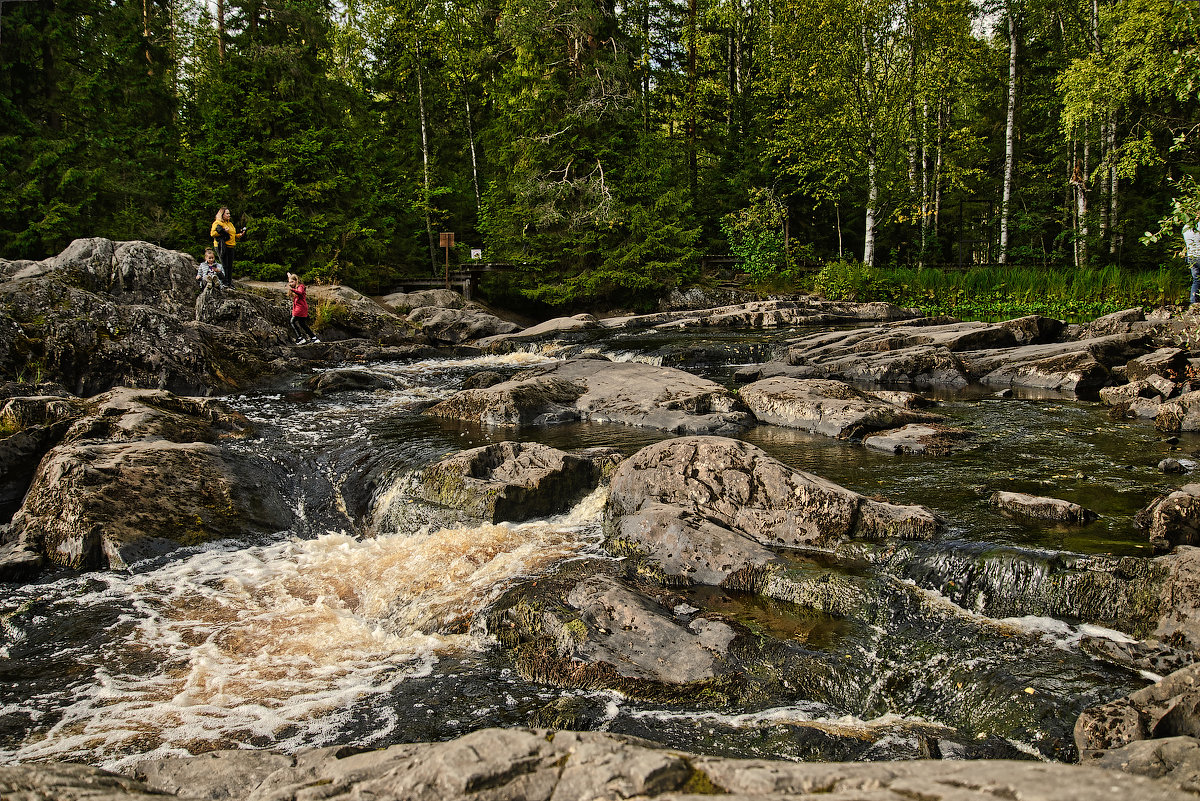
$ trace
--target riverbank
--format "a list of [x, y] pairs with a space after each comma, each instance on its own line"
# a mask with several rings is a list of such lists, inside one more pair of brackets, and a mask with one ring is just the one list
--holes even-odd
[[[22, 761], [73, 757], [119, 765], [241, 745], [289, 769], [327, 759], [313, 745], [357, 747], [445, 740], [494, 726], [635, 732], [689, 755], [779, 755], [824, 763], [925, 758], [1084, 760], [1166, 778], [1169, 792], [1189, 786], [1200, 590], [1195, 568], [1200, 488], [1187, 482], [1199, 428], [1193, 358], [1170, 311], [1131, 310], [1077, 326], [1037, 316], [989, 324], [926, 317], [909, 308], [798, 297], [601, 318], [583, 315], [522, 327], [448, 296], [370, 298], [332, 288], [321, 345], [290, 345], [280, 292], [244, 285], [220, 297], [200, 293], [185, 257], [138, 244], [88, 240], [49, 263], [0, 265], [5, 371], [38, 369], [41, 381], [4, 384], [5, 565], [5, 653], [14, 677], [0, 722], [1, 747]], [[920, 766], [922, 792], [935, 797], [953, 766]], [[837, 766], [838, 786], [855, 787], [884, 775]], [[626, 769], [653, 758], [624, 744], [608, 759]], [[750, 793], [752, 785], [703, 770], [703, 782]], [[643, 786], [647, 794], [688, 792], [688, 779]], [[815, 775], [777, 766], [791, 792]], [[311, 773], [312, 787], [335, 783], [333, 761]], [[502, 756], [505, 777], [535, 763]], [[239, 798], [269, 792], [244, 776]]]

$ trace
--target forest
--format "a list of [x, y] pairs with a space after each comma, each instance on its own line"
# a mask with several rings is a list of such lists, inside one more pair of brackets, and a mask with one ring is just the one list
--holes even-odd
[[[0, 258], [41, 259], [83, 236], [144, 240], [201, 255], [216, 208], [227, 204], [250, 233], [239, 250], [239, 271], [278, 281], [287, 270], [371, 292], [384, 292], [399, 276], [440, 275], [446, 258], [457, 266], [479, 249], [484, 261], [514, 266], [501, 291], [543, 308], [645, 305], [668, 288], [713, 282], [720, 263], [758, 281], [785, 281], [834, 263], [922, 270], [1004, 265], [1051, 270], [1183, 271], [1177, 225], [1200, 194], [1194, 177], [1200, 169], [1200, 4], [1168, 0], [348, 0], [9, 0], [0, 3]], [[440, 248], [439, 233], [453, 231], [454, 252]]]

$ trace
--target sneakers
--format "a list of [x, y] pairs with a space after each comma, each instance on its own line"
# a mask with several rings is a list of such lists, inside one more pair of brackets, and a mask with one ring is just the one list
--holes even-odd
[[309, 339], [309, 343], [320, 343], [321, 341], [318, 337], [314, 336], [313, 337]]
[[306, 340], [302, 337], [300, 337], [295, 340], [295, 344], [299, 345], [306, 344], [307, 340]]

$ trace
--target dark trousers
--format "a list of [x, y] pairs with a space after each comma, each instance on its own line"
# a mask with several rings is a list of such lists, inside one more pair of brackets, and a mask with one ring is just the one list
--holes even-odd
[[217, 259], [223, 266], [223, 273], [222, 280], [227, 287], [232, 285], [234, 253], [234, 248], [229, 246], [224, 241], [218, 242], [217, 253]]
[[310, 327], [309, 328], [308, 317], [301, 317], [293, 316], [291, 319], [291, 326], [294, 333], [297, 338], [307, 338], [311, 339], [315, 336]]

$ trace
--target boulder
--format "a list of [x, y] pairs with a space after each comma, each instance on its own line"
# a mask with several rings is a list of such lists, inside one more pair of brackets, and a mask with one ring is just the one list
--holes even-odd
[[490, 522], [517, 522], [567, 511], [585, 495], [595, 489], [604, 474], [619, 457], [614, 451], [571, 454], [540, 444], [507, 441], [462, 452], [425, 467], [412, 481], [411, 494], [415, 497], [460, 511], [474, 518]]
[[1075, 742], [1083, 761], [1094, 758], [1096, 753], [1125, 746], [1134, 741], [1184, 736], [1194, 738], [1200, 736], [1200, 664], [1194, 664], [1181, 669], [1153, 684], [1126, 697], [1084, 710], [1076, 722], [1074, 733]]
[[457, 344], [520, 331], [520, 326], [477, 308], [453, 309], [427, 306], [414, 309], [408, 315], [409, 322], [418, 325], [422, 333], [436, 343]]
[[1156, 429], [1168, 433], [1174, 433], [1200, 431], [1200, 391], [1192, 390], [1184, 393], [1161, 404], [1154, 419]]
[[728, 669], [722, 661], [737, 633], [724, 623], [699, 616], [684, 624], [675, 619], [671, 611], [609, 577], [594, 576], [575, 583], [565, 600], [578, 613], [577, 622], [560, 621], [564, 635], [560, 639], [560, 654], [576, 662], [611, 665], [620, 676], [669, 684], [683, 684], [713, 679]]
[[895, 454], [940, 456], [949, 454], [957, 450], [973, 436], [968, 431], [947, 426], [912, 423], [895, 430], [866, 436], [862, 443], [869, 448]]
[[1129, 360], [1125, 367], [1127, 380], [1132, 382], [1155, 378], [1164, 379], [1170, 385], [1186, 380], [1187, 369], [1189, 365], [1189, 352], [1185, 349], [1169, 347], [1158, 349], [1148, 354]]
[[1170, 553], [1154, 558], [1150, 564], [1163, 575], [1151, 588], [1150, 596], [1145, 603], [1153, 611], [1147, 633], [1153, 638], [1188, 653], [1200, 654], [1200, 548], [1180, 545]]
[[509, 349], [514, 342], [543, 339], [549, 339], [599, 329], [601, 325], [595, 316], [588, 314], [579, 314], [572, 317], [554, 318], [509, 334], [500, 334], [479, 340], [478, 344], [481, 348], [502, 353]]
[[[195, 257], [142, 242], [114, 242], [103, 239], [80, 239], [37, 268], [0, 269], [0, 275], [12, 276], [0, 285], [0, 373], [53, 379], [78, 396], [88, 396], [119, 386], [165, 389], [181, 394], [207, 394], [264, 385], [305, 368], [293, 359], [289, 327], [290, 308], [283, 285], [239, 281], [234, 289], [201, 292], [195, 280]], [[370, 343], [408, 344], [418, 338], [398, 315], [346, 288], [313, 288], [312, 298], [326, 338], [368, 337]]]
[[73, 568], [122, 568], [138, 560], [213, 539], [280, 531], [292, 523], [290, 506], [279, 490], [284, 478], [274, 475], [279, 469], [265, 459], [236, 453], [216, 445], [223, 439], [244, 437], [250, 430], [246, 420], [216, 400], [179, 397], [163, 391], [120, 388], [82, 402], [83, 415], [65, 419], [46, 429], [54, 438], [41, 444], [52, 446], [40, 460], [29, 480], [28, 490], [5, 535], [21, 570], [31, 561], [18, 551], [36, 553], [50, 562]]
[[1061, 339], [1064, 329], [1062, 322], [1037, 315], [993, 324], [940, 319], [902, 321], [883, 326], [826, 332], [793, 340], [786, 359], [740, 370], [735, 377], [742, 382], [783, 375], [799, 378], [831, 378], [849, 381], [924, 387], [940, 386], [960, 388], [973, 381], [991, 386], [1045, 389], [1086, 395], [1114, 382], [1112, 371], [1150, 351], [1148, 330], [1090, 336], [1079, 339]]
[[1158, 552], [1164, 552], [1180, 545], [1200, 545], [1200, 484], [1187, 484], [1177, 490], [1158, 497], [1136, 515], [1135, 522], [1139, 527], [1148, 531], [1150, 545]]
[[361, 369], [337, 369], [316, 374], [304, 382], [304, 386], [315, 394], [320, 395], [346, 391], [383, 390], [397, 389], [399, 385], [395, 379], [380, 373]]
[[608, 537], [608, 550], [624, 555], [632, 551], [651, 564], [651, 571], [668, 583], [722, 585], [732, 576], [757, 573], [769, 565], [780, 565], [782, 561], [773, 550], [750, 536], [708, 516], [705, 510], [647, 501], [635, 511], [621, 515], [612, 522]]
[[1181, 736], [1149, 740], [1136, 740], [1118, 748], [1091, 753], [1081, 761], [1089, 766], [1123, 772], [1168, 782], [1190, 795], [1200, 795], [1200, 742], [1195, 737]]
[[428, 410], [427, 414], [494, 425], [514, 424], [543, 425], [580, 420], [613, 423], [684, 433], [735, 432], [750, 424], [752, 417], [738, 397], [718, 384], [683, 371], [635, 363], [619, 363], [596, 359], [575, 359], [528, 370], [492, 387], [463, 390]]
[[1025, 517], [1062, 523], [1084, 525], [1097, 519], [1096, 513], [1077, 504], [1059, 499], [1032, 495], [1017, 492], [997, 491], [991, 498], [991, 503], [1003, 511]]
[[825, 379], [804, 379], [777, 377], [760, 380], [744, 386], [739, 395], [760, 422], [797, 428], [842, 439], [859, 439], [870, 432], [899, 427], [912, 423], [924, 423], [944, 420], [941, 415], [907, 409], [858, 390], [842, 382]]
[[287, 500], [272, 483], [263, 479], [271, 472], [265, 460], [236, 457], [211, 444], [199, 442], [181, 443], [158, 440], [142, 440], [130, 442], [81, 443], [59, 446], [42, 460], [22, 507], [13, 517], [11, 530], [26, 547], [44, 554], [50, 562], [72, 568], [124, 568], [135, 561], [215, 539], [277, 532], [288, 528], [293, 521]]
[[793, 547], [831, 547], [844, 540], [889, 538], [928, 539], [939, 531], [943, 522], [925, 507], [895, 505], [872, 500], [816, 476], [789, 468], [749, 443], [724, 438], [693, 436], [669, 440], [647, 447], [625, 460], [614, 472], [605, 516], [610, 526], [655, 504], [674, 506], [746, 536], [763, 545]]
[[408, 293], [400, 292], [390, 294], [380, 299], [381, 303], [399, 313], [404, 314], [410, 310], [425, 307], [434, 307], [450, 309], [460, 309], [466, 305], [466, 301], [460, 293], [446, 289], [431, 289]]

